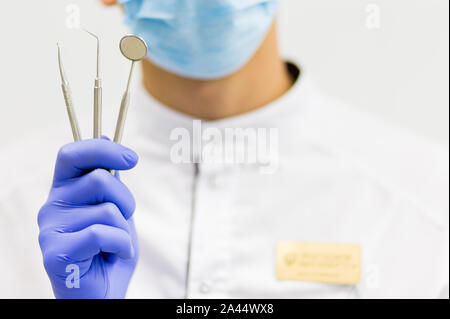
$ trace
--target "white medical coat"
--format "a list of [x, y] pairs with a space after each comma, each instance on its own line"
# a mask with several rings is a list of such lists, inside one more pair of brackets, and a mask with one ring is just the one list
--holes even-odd
[[[322, 94], [306, 73], [285, 96], [265, 107], [241, 116], [220, 121], [202, 123], [202, 128], [215, 127], [222, 132], [227, 128], [278, 128], [279, 142], [276, 158], [269, 159], [277, 169], [271, 174], [261, 174], [261, 165], [253, 163], [209, 163], [208, 158], [203, 158], [196, 177], [194, 164], [176, 164], [171, 160], [170, 152], [175, 142], [169, 138], [175, 128], [186, 128], [191, 134], [194, 119], [171, 110], [160, 104], [142, 90], [133, 97], [124, 144], [137, 152], [141, 158], [137, 168], [120, 176], [135, 196], [137, 207], [134, 217], [140, 245], [140, 259], [128, 292], [129, 298], [350, 298], [431, 298], [448, 296], [449, 257], [448, 252], [448, 186], [448, 151], [406, 131], [395, 127]], [[48, 196], [56, 154], [60, 146], [71, 141], [57, 127], [47, 135], [37, 135], [0, 151], [0, 298], [42, 298], [53, 297], [50, 284], [43, 267], [38, 241], [37, 213]], [[359, 244], [362, 250], [362, 282], [356, 285], [346, 285], [293, 281], [278, 281], [276, 275], [276, 244], [284, 240], [306, 242]], [[247, 146], [239, 141], [227, 146], [245, 150]]]

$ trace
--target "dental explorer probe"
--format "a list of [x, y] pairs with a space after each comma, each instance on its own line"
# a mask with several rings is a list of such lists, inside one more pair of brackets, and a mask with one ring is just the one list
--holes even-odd
[[99, 140], [102, 136], [102, 82], [100, 78], [99, 65], [100, 67], [100, 42], [99, 37], [87, 30], [83, 29], [82, 30], [90, 35], [96, 39], [97, 43], [97, 49], [96, 72], [96, 76], [94, 86], [94, 113], [93, 120], [94, 118], [93, 125], [93, 137]]
[[[126, 89], [123, 95], [119, 114], [116, 126], [114, 141], [115, 142], [120, 144], [122, 140], [124, 127], [129, 105], [130, 99], [130, 85], [135, 65], [136, 62], [140, 61], [146, 57], [148, 50], [147, 45], [143, 39], [135, 35], [126, 35], [121, 39], [119, 47], [122, 54], [126, 58], [132, 62], [130, 72], [128, 78]], [[111, 171], [111, 175], [115, 175], [115, 171]]]
[[71, 126], [73, 137], [75, 142], [81, 140], [81, 136], [79, 127], [73, 104], [70, 87], [66, 77], [64, 69], [62, 64], [61, 51], [59, 44], [57, 42], [58, 52], [58, 60], [59, 68], [61, 79], [62, 84], [61, 85], [63, 93], [66, 106], [69, 119]]

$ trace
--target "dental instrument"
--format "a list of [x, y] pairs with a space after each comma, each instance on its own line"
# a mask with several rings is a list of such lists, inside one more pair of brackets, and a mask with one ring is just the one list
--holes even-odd
[[81, 136], [79, 127], [78, 123], [73, 104], [70, 87], [66, 77], [64, 69], [62, 63], [61, 50], [58, 42], [57, 44], [58, 50], [58, 62], [61, 79], [62, 84], [61, 85], [63, 93], [66, 106], [69, 119], [71, 126], [73, 137], [75, 142], [81, 140]]
[[[120, 144], [122, 140], [124, 127], [125, 122], [128, 110], [130, 99], [130, 85], [134, 69], [135, 63], [144, 59], [147, 55], [148, 49], [147, 45], [143, 39], [138, 36], [134, 35], [126, 35], [121, 39], [119, 47], [122, 54], [126, 58], [132, 62], [130, 72], [128, 78], [126, 89], [123, 95], [115, 132], [114, 141], [115, 142]], [[113, 169], [110, 174], [115, 175], [115, 171]]]
[[120, 44], [120, 50], [124, 57], [131, 61], [132, 61], [131, 67], [127, 83], [126, 89], [123, 95], [118, 119], [117, 121], [114, 139], [114, 142], [121, 143], [122, 139], [124, 126], [129, 105], [130, 97], [130, 85], [134, 68], [136, 62], [140, 61], [146, 57], [148, 50], [147, 45], [143, 39], [138, 36], [134, 35], [126, 35], [121, 39]]
[[100, 78], [100, 70], [99, 72], [100, 64], [100, 42], [99, 37], [87, 30], [83, 29], [82, 30], [90, 35], [96, 39], [97, 43], [97, 49], [96, 72], [96, 76], [94, 84], [94, 113], [93, 120], [94, 118], [93, 127], [93, 137], [99, 140], [102, 136], [102, 82]]

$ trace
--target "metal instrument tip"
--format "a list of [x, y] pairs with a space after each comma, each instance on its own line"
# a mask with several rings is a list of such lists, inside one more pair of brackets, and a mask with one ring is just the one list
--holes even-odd
[[91, 32], [83, 28], [81, 28], [81, 30], [87, 33], [96, 39], [97, 43], [97, 62], [96, 73], [96, 77], [99, 78], [99, 73], [100, 57], [100, 40], [98, 36]]
[[61, 80], [63, 83], [67, 83], [67, 82], [63, 65], [62, 63], [61, 50], [59, 43], [57, 41], [58, 55], [58, 62], [59, 68], [61, 79]]

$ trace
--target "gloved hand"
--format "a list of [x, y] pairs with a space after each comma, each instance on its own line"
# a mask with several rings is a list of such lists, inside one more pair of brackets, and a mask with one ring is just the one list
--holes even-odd
[[138, 156], [133, 151], [113, 142], [104, 140], [87, 140], [65, 145], [59, 152], [56, 164], [53, 183], [48, 200], [40, 210], [38, 220], [40, 230], [39, 241], [43, 255], [44, 265], [52, 284], [54, 293], [57, 298], [124, 298], [137, 261], [138, 251], [135, 229], [131, 218], [135, 208], [134, 198], [126, 186], [119, 180], [118, 175], [114, 176], [105, 169], [120, 170], [129, 170], [137, 164]]

